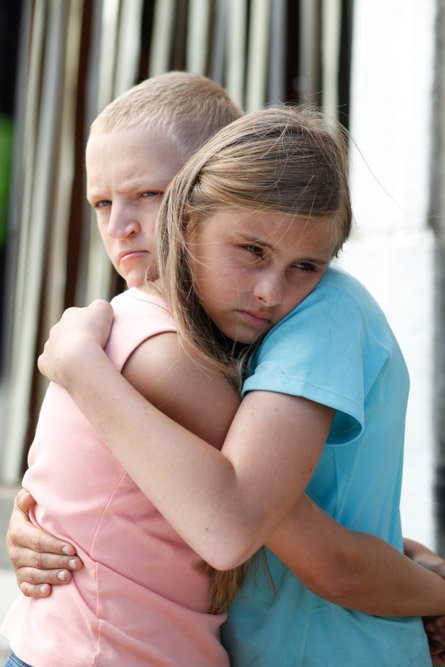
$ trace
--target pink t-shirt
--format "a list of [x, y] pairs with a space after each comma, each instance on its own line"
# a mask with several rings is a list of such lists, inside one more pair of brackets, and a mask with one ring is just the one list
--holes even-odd
[[[34, 521], [48, 531], [74, 544], [85, 565], [70, 584], [54, 587], [50, 597], [36, 600], [20, 596], [7, 615], [1, 629], [16, 654], [34, 667], [80, 666], [115, 667], [228, 667], [228, 657], [219, 640], [219, 629], [226, 616], [207, 614], [209, 588], [200, 557], [191, 550], [135, 485], [63, 389], [52, 382], [43, 402], [34, 441], [29, 453], [29, 468], [22, 482], [38, 501]], [[160, 298], [132, 288], [114, 299], [115, 320], [107, 347], [108, 354], [119, 371], [135, 349], [145, 340], [160, 333], [176, 331], [171, 316]]]

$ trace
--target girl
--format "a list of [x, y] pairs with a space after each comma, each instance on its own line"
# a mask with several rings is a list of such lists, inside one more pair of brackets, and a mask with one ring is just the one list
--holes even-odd
[[[111, 318], [108, 305], [99, 302], [85, 311], [69, 311], [52, 335], [39, 362], [42, 371], [66, 388], [137, 484], [193, 549], [215, 568], [228, 569], [243, 563], [267, 541], [281, 560], [316, 580], [317, 568], [330, 567], [322, 558], [312, 569], [299, 548], [299, 534], [282, 539], [286, 516], [292, 510], [303, 519], [315, 511], [304, 499], [304, 490], [340, 522], [353, 529], [376, 534], [401, 550], [399, 503], [408, 376], [400, 350], [379, 307], [357, 281], [329, 264], [350, 232], [350, 212], [344, 151], [315, 114], [279, 106], [248, 115], [218, 133], [180, 172], [164, 201], [159, 220], [159, 264], [163, 293], [171, 308], [184, 350], [198, 355], [204, 368], [222, 371], [235, 386], [239, 379], [239, 361], [243, 346], [263, 339], [249, 368], [243, 388], [244, 397], [220, 452], [149, 405], [115, 370], [100, 347], [107, 339]], [[350, 611], [319, 598], [290, 573], [269, 551], [256, 556], [240, 594], [231, 609], [224, 637], [234, 665], [356, 665], [430, 665], [431, 660], [420, 620], [376, 617]], [[429, 596], [432, 613], [444, 613], [444, 581], [427, 572], [416, 594]], [[340, 603], [347, 587], [349, 571], [341, 582], [334, 581], [331, 599]], [[127, 364], [143, 377], [149, 368], [139, 363], [137, 351]], [[407, 604], [415, 614], [416, 593]]]

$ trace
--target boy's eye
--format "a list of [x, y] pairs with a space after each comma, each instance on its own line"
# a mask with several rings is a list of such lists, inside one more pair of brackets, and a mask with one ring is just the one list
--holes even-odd
[[154, 198], [159, 197], [163, 195], [163, 192], [159, 191], [145, 191], [141, 193], [141, 197], [144, 198]]
[[100, 200], [95, 203], [93, 207], [96, 208], [104, 208], [108, 206], [111, 206], [112, 203], [111, 200], [109, 200], [103, 199], [105, 200]]

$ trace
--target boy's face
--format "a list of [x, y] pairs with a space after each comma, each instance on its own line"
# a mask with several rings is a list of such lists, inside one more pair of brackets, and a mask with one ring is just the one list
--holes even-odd
[[141, 130], [131, 128], [107, 133], [93, 132], [89, 138], [86, 151], [87, 199], [96, 212], [98, 227], [106, 251], [116, 270], [125, 280], [129, 287], [142, 287], [147, 279], [151, 280], [158, 277], [154, 253], [155, 243], [154, 234], [156, 221], [164, 190], [183, 164], [170, 142]]

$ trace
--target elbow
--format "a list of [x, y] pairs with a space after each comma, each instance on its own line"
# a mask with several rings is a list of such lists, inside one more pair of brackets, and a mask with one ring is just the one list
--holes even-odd
[[209, 540], [205, 540], [205, 544], [198, 545], [195, 549], [207, 563], [215, 569], [221, 571], [226, 571], [234, 569], [246, 562], [261, 546], [263, 542], [259, 542], [257, 536], [257, 532], [250, 527], [243, 526], [233, 523], [229, 530], [223, 535], [219, 533]]
[[355, 558], [353, 553], [335, 558], [325, 564], [316, 571], [316, 576], [312, 573], [302, 583], [314, 593], [321, 598], [331, 603], [341, 606], [349, 606], [360, 591], [363, 579], [360, 572], [360, 567], [359, 560]]
[[205, 562], [209, 565], [216, 570], [223, 572], [231, 570], [236, 568], [240, 563], [235, 559], [230, 558], [230, 555], [220, 554], [216, 555], [212, 555], [208, 557], [204, 557]]
[[215, 569], [221, 571], [228, 571], [236, 568], [244, 563], [257, 551], [257, 547], [252, 547], [245, 543], [229, 540], [213, 546], [204, 552], [201, 552], [201, 555], [206, 562]]

